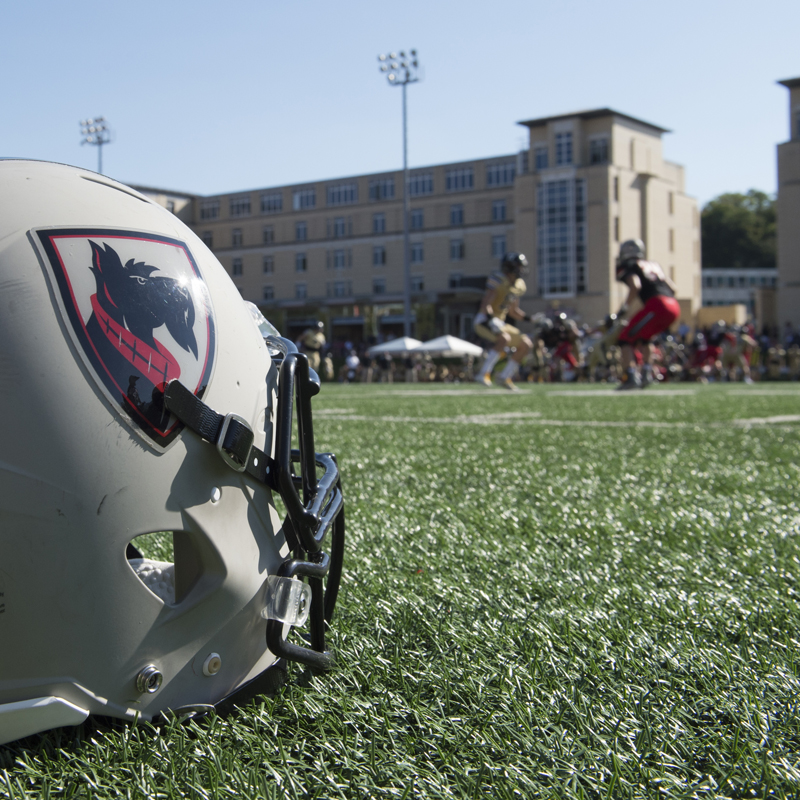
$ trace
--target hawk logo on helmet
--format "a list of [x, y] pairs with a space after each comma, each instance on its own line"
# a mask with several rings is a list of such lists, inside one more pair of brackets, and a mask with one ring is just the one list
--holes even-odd
[[154, 444], [165, 448], [183, 427], [163, 406], [163, 386], [176, 377], [200, 397], [210, 378], [213, 366], [215, 329], [213, 315], [206, 287], [197, 265], [185, 242], [151, 234], [98, 229], [38, 230], [57, 288], [60, 309], [81, 355], [93, 371], [102, 390], [141, 434]]

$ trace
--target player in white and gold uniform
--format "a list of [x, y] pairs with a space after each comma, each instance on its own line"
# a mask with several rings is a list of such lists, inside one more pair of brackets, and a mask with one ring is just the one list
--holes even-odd
[[526, 292], [526, 285], [521, 276], [527, 266], [527, 259], [523, 254], [507, 253], [502, 259], [499, 272], [493, 273], [487, 281], [486, 290], [474, 321], [474, 330], [482, 338], [492, 344], [492, 348], [486, 358], [475, 380], [488, 386], [492, 385], [491, 373], [495, 365], [507, 348], [515, 348], [500, 376], [500, 385], [512, 391], [518, 391], [513, 379], [523, 359], [532, 349], [532, 340], [507, 321], [509, 317], [513, 320], [528, 320], [529, 316], [519, 307], [519, 298]]
[[737, 369], [741, 369], [744, 382], [751, 383], [752, 379], [750, 375], [750, 358], [757, 344], [753, 338], [738, 326], [730, 326], [726, 329], [721, 341], [722, 351], [722, 372], [727, 375], [729, 380], [734, 381], [737, 377]]
[[326, 339], [324, 333], [324, 322], [318, 321], [315, 325], [305, 330], [298, 341], [301, 350], [308, 356], [309, 366], [313, 369], [318, 372], [320, 367], [321, 359], [321, 353], [326, 344]]

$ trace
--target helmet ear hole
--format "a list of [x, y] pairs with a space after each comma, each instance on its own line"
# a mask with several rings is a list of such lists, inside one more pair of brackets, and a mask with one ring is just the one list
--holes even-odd
[[205, 572], [203, 558], [196, 545], [195, 536], [185, 531], [163, 531], [138, 535], [126, 547], [126, 557], [133, 571], [146, 587], [168, 605], [179, 604], [186, 598]]
[[130, 560], [134, 558], [144, 558], [155, 561], [174, 563], [174, 546], [173, 539], [174, 531], [160, 531], [136, 536], [126, 547], [126, 557]]

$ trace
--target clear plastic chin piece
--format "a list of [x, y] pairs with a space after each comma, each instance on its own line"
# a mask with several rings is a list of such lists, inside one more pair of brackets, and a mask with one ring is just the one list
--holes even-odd
[[268, 576], [267, 583], [266, 604], [261, 613], [262, 617], [295, 626], [302, 626], [306, 621], [309, 615], [311, 602], [311, 588], [303, 582], [295, 579], [275, 576]]

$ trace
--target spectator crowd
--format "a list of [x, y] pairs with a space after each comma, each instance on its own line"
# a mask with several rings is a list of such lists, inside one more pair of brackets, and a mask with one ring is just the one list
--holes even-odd
[[[800, 333], [787, 322], [782, 330], [777, 326], [766, 326], [758, 333], [752, 324], [728, 325], [721, 321], [693, 332], [685, 323], [654, 341], [654, 373], [657, 381], [719, 381], [800, 380]], [[621, 378], [621, 350], [617, 340], [626, 323], [612, 315], [594, 327], [578, 324], [562, 313], [552, 318], [538, 315], [532, 319], [533, 350], [523, 360], [516, 380], [520, 382], [619, 382]], [[470, 382], [475, 379], [480, 360], [469, 357], [454, 359], [433, 358], [429, 355], [408, 353], [399, 357], [386, 354], [369, 355], [367, 351], [376, 341], [354, 344], [348, 341], [335, 341], [322, 350], [319, 372], [325, 380], [372, 383], [415, 382]], [[494, 374], [503, 367], [502, 359]]]

